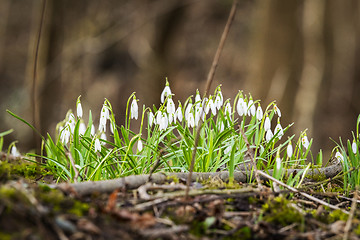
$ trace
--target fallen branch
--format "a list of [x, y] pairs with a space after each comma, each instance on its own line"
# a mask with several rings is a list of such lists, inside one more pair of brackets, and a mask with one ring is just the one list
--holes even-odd
[[[132, 189], [138, 188], [148, 182], [149, 178], [149, 174], [143, 175], [134, 175], [116, 179], [99, 181], [89, 181], [70, 184], [71, 183], [62, 183], [54, 186], [66, 192], [75, 192], [80, 195], [88, 195], [95, 192], [104, 193], [110, 193], [119, 188]], [[343, 169], [339, 163], [338, 165], [332, 165], [328, 167], [310, 169], [307, 173], [307, 178], [316, 178], [321, 177], [330, 178], [335, 176]], [[224, 171], [220, 172], [194, 172], [191, 176], [191, 182], [202, 181], [213, 178], [218, 178], [225, 182], [229, 179], [229, 171]], [[173, 178], [186, 180], [190, 173], [162, 173], [158, 172], [153, 174], [151, 178], [151, 183], [162, 184], [170, 182]], [[253, 181], [254, 178], [250, 171], [243, 170], [234, 172], [234, 180], [237, 182], [246, 182]], [[292, 175], [302, 170], [303, 169], [288, 169], [285, 173], [286, 176]], [[267, 180], [265, 176], [260, 176], [261, 180]], [[269, 175], [272, 175], [273, 170], [269, 170]]]

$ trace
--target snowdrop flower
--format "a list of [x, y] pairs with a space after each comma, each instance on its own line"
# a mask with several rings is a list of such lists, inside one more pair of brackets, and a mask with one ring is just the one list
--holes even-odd
[[267, 131], [270, 130], [271, 126], [271, 124], [270, 120], [268, 116], [266, 116], [264, 124], [264, 128], [266, 132]]
[[69, 143], [70, 137], [70, 133], [69, 126], [64, 126], [66, 127], [61, 130], [60, 141], [65, 145], [67, 145], [68, 141]]
[[220, 120], [219, 128], [219, 132], [223, 132], [225, 127], [223, 122], [221, 121]]
[[205, 115], [208, 114], [210, 109], [208, 105], [208, 98], [205, 97], [202, 101], [202, 106], [205, 106], [203, 110]]
[[130, 113], [131, 115], [131, 119], [136, 119], [137, 121], [138, 117], [138, 106], [137, 101], [135, 95], [131, 104]]
[[84, 135], [86, 130], [86, 128], [85, 123], [81, 120], [79, 128], [79, 134]]
[[137, 148], [139, 152], [142, 151], [143, 147], [143, 145], [141, 139], [138, 140]]
[[114, 133], [114, 129], [116, 128], [115, 125], [115, 121], [114, 123], [111, 119], [110, 121], [110, 131], [113, 135]]
[[274, 133], [278, 135], [277, 136], [280, 140], [284, 134], [282, 126], [281, 126], [278, 118], [278, 124], [276, 125]]
[[195, 120], [193, 115], [194, 114], [190, 113], [189, 112], [187, 120], [188, 126], [188, 128], [194, 128], [195, 124]]
[[193, 105], [191, 104], [193, 103], [188, 103], [187, 107], [185, 111], [185, 118], [188, 122], [189, 121], [188, 118], [189, 120], [189, 115], [193, 115], [191, 114], [190, 113]]
[[76, 120], [75, 122], [75, 117], [73, 113], [70, 113], [69, 118], [67, 123], [69, 127], [71, 132], [73, 133], [74, 131]]
[[165, 130], [168, 126], [168, 119], [166, 114], [165, 113], [161, 113], [161, 117], [159, 125], [159, 129], [161, 130]]
[[276, 160], [276, 169], [278, 172], [281, 168], [281, 161], [280, 157], [277, 157]]
[[344, 162], [344, 158], [342, 154], [341, 154], [337, 151], [335, 155], [335, 158], [339, 160], [340, 162]]
[[94, 124], [92, 124], [91, 129], [91, 135], [95, 135], [95, 129]]
[[196, 90], [195, 103], [197, 104], [201, 103], [201, 99], [198, 89]]
[[169, 85], [168, 81], [166, 79], [166, 85], [164, 89], [161, 94], [161, 103], [165, 103], [164, 102], [167, 96], [171, 96], [172, 93], [170, 88]]
[[11, 154], [15, 157], [20, 157], [21, 156], [15, 145], [13, 145], [11, 149]]
[[105, 132], [106, 130], [106, 122], [109, 117], [109, 111], [107, 107], [105, 101], [102, 107], [100, 116], [99, 125], [99, 131], [101, 132]]
[[280, 118], [281, 116], [281, 112], [279, 108], [278, 108], [276, 104], [274, 104], [274, 109], [276, 114], [277, 113]]
[[154, 119], [154, 114], [150, 111], [148, 114], [148, 123], [150, 127], [153, 125]]
[[77, 100], [77, 114], [78, 118], [82, 118], [83, 114], [82, 106], [80, 101], [80, 97], [82, 96], [79, 96]]
[[210, 108], [213, 115], [215, 116], [217, 112], [216, 105], [212, 99], [211, 96], [210, 98], [207, 105], [208, 107], [209, 108]]
[[[107, 136], [106, 136], [105, 132], [102, 132], [100, 136], [100, 140], [101, 139], [105, 141], [107, 140]], [[106, 142], [102, 142], [103, 146], [105, 143]]]
[[223, 104], [223, 96], [221, 91], [220, 88], [215, 99], [215, 103], [217, 110], [219, 110]]
[[95, 152], [97, 152], [101, 151], [101, 144], [98, 138], [96, 138], [94, 144], [94, 148]]
[[247, 108], [248, 108], [246, 103], [242, 97], [240, 97], [237, 103], [237, 106], [236, 106], [238, 114], [240, 115], [238, 116], [242, 116], [246, 114], [247, 112]]
[[291, 143], [290, 141], [287, 147], [287, 154], [288, 158], [292, 158], [291, 157], [293, 153], [293, 148]]
[[175, 114], [174, 113], [170, 113], [169, 115], [168, 113], [168, 124], [171, 125], [173, 121], [175, 124], [176, 122]]
[[259, 103], [258, 106], [258, 107], [256, 111], [256, 116], [257, 120], [261, 121], [263, 117], [263, 111]]
[[355, 155], [357, 153], [357, 149], [358, 149], [356, 142], [355, 141], [355, 139], [352, 144], [352, 150]]
[[198, 124], [200, 120], [200, 119], [203, 114], [202, 106], [200, 105], [199, 107], [198, 103], [195, 108], [195, 117], [194, 122], [195, 120], [195, 126], [198, 126]]
[[229, 116], [230, 118], [232, 110], [231, 107], [230, 102], [227, 102], [225, 106], [225, 115]]
[[250, 99], [248, 103], [248, 107], [247, 112], [248, 116], [255, 116], [256, 109], [252, 99]]
[[172, 99], [170, 97], [167, 102], [167, 110], [168, 114], [174, 114], [176, 110], [175, 105]]
[[175, 117], [180, 121], [178, 122], [182, 122], [183, 117], [182, 113], [181, 104], [180, 104], [175, 112]]
[[266, 133], [265, 140], [266, 138], [266, 142], [271, 142], [269, 141], [273, 138], [273, 134], [271, 130], [271, 129], [268, 129]]
[[306, 135], [304, 135], [301, 141], [302, 141], [302, 144], [305, 148], [306, 150], [309, 146], [309, 144], [310, 144], [308, 139]]

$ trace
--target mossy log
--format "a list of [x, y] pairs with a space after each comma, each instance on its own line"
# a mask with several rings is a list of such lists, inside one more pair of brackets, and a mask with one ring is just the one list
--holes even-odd
[[[135, 189], [148, 182], [150, 176], [148, 173], [143, 175], [133, 175], [111, 180], [93, 181], [89, 181], [70, 184], [71, 183], [62, 183], [57, 185], [56, 187], [67, 192], [74, 192], [80, 195], [88, 195], [96, 192], [101, 193], [110, 193], [119, 188]], [[306, 176], [311, 179], [324, 178], [332, 178], [342, 171], [342, 167], [341, 164], [337, 164], [326, 167], [309, 169]], [[188, 176], [188, 173], [165, 173], [160, 172], [152, 174], [150, 181], [157, 184], [163, 184], [167, 181], [171, 181], [172, 178], [186, 180]], [[222, 171], [220, 172], [194, 172], [192, 175], [192, 181], [202, 181], [211, 178], [218, 178], [224, 181], [228, 181], [229, 177], [229, 171]], [[234, 180], [238, 182], [247, 182], [255, 179], [250, 179], [251, 172], [244, 169], [244, 170], [234, 172]], [[295, 174], [303, 169], [287, 169], [285, 175], [287, 176]], [[272, 175], [273, 171], [269, 169], [269, 174]], [[266, 180], [263, 176], [261, 179]]]

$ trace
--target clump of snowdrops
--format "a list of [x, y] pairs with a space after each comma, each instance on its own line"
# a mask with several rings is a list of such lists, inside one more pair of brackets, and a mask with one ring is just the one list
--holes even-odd
[[[229, 171], [231, 178], [238, 167], [249, 162], [250, 158], [246, 156], [250, 150], [254, 152], [258, 168], [265, 170], [274, 169], [276, 178], [282, 180], [285, 168], [305, 168], [310, 150], [312, 140], [308, 140], [305, 131], [300, 134], [298, 140], [294, 140], [295, 135], [289, 136], [285, 139], [284, 135], [291, 125], [284, 128], [281, 124], [281, 112], [274, 101], [264, 108], [258, 100], [254, 101], [251, 96], [239, 91], [233, 101], [223, 98], [220, 85], [215, 89], [214, 94], [202, 99], [198, 90], [195, 97], [191, 96], [183, 103], [176, 104], [168, 80], [160, 97], [161, 105], [157, 107], [138, 106], [138, 100], [134, 92], [127, 101], [125, 125], [118, 126], [116, 121], [111, 104], [106, 98], [101, 110], [97, 129], [91, 110], [88, 119], [83, 119], [83, 110], [80, 97], [76, 100], [76, 113], [69, 110], [64, 120], [57, 125], [58, 134], [54, 139], [48, 134], [44, 140], [44, 153], [42, 157], [46, 160], [46, 166], [59, 180], [70, 181], [81, 181], [110, 179], [137, 174], [146, 174], [152, 171], [177, 172], [188, 172], [193, 151], [196, 146], [196, 155], [194, 162], [194, 172], [204, 172]], [[201, 127], [199, 141], [197, 147], [194, 142], [197, 127]], [[135, 121], [140, 121], [140, 127], [136, 130], [131, 130], [131, 124]], [[249, 150], [239, 129], [245, 133], [251, 149]], [[321, 164], [321, 158], [317, 160]]]

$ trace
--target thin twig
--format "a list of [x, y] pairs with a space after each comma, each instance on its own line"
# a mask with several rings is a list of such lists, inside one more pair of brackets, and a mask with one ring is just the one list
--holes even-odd
[[[32, 105], [33, 107], [32, 112], [33, 124], [36, 129], [40, 129], [40, 124], [38, 120], [37, 97], [36, 87], [37, 71], [37, 67], [40, 43], [42, 30], [45, 17], [46, 4], [47, 0], [43, 0], [40, 23], [39, 29], [35, 46], [34, 64], [33, 68], [32, 89], [31, 98], [32, 96]], [[36, 149], [40, 151], [40, 141], [37, 137], [36, 133], [34, 131], [33, 135], [33, 139], [36, 144]]]
[[258, 170], [258, 173], [263, 176], [269, 179], [286, 188], [295, 193], [298, 193], [303, 196], [313, 201], [328, 207], [335, 210], [340, 210], [345, 213], [348, 214], [350, 213], [334, 205], [328, 203], [320, 199], [314, 197], [306, 193], [300, 191], [278, 180], [262, 171]]
[[[231, 25], [234, 19], [236, 11], [237, 5], [237, 0], [234, 0], [229, 16], [222, 35], [216, 52], [213, 60], [212, 65], [208, 74], [206, 82], [206, 88], [203, 97], [204, 99], [207, 95], [211, 85], [212, 84], [216, 69], [217, 68], [220, 57], [222, 51]], [[185, 198], [188, 198], [189, 189], [193, 171], [196, 154], [200, 133], [202, 126], [202, 125], [201, 121], [197, 129], [194, 144], [194, 148], [192, 154], [191, 162], [190, 166], [189, 173], [187, 180], [187, 188], [185, 194]], [[202, 105], [200, 114], [201, 116], [204, 110], [204, 106], [203, 107]]]

